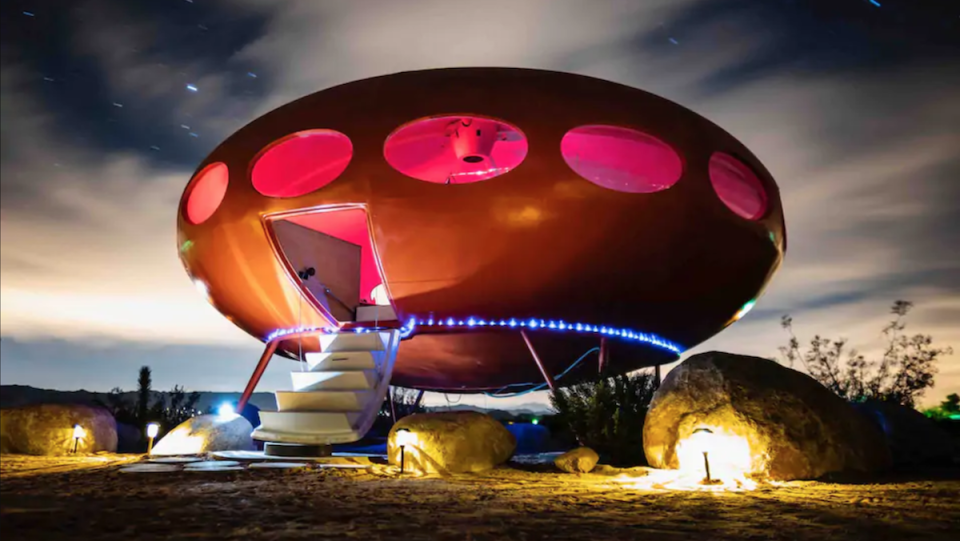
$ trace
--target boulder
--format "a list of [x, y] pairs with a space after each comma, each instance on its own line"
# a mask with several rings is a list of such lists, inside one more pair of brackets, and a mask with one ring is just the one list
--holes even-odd
[[454, 473], [479, 472], [491, 469], [509, 460], [516, 447], [516, 439], [501, 423], [482, 413], [470, 411], [419, 413], [400, 419], [389, 432], [387, 451], [390, 464], [400, 465], [400, 445], [404, 444], [405, 470], [427, 473]]
[[561, 455], [554, 460], [554, 464], [561, 470], [568, 473], [588, 473], [593, 470], [599, 460], [599, 455], [593, 450], [587, 447], [580, 447], [569, 451]]
[[[0, 410], [0, 453], [13, 453], [33, 455], [65, 455], [72, 454], [76, 445], [77, 453], [84, 454], [99, 452], [116, 452], [118, 439], [115, 419], [107, 409], [83, 405], [55, 404], [42, 404]], [[75, 425], [80, 425], [84, 435], [76, 442], [74, 430]]]
[[182, 423], [169, 432], [154, 445], [151, 455], [192, 455], [218, 451], [237, 450], [255, 450], [252, 438], [253, 427], [248, 420], [239, 415], [204, 414], [192, 418]]
[[853, 405], [860, 411], [873, 420], [882, 431], [893, 460], [893, 464], [898, 467], [907, 467], [925, 465], [943, 465], [951, 463], [955, 452], [954, 443], [950, 435], [934, 422], [915, 409], [895, 403], [871, 400]]
[[851, 405], [808, 376], [767, 359], [710, 351], [690, 357], [669, 373], [655, 394], [647, 413], [643, 432], [644, 450], [650, 465], [656, 468], [678, 468], [701, 471], [704, 466], [703, 452], [708, 452], [712, 471], [739, 473], [778, 480], [811, 479], [833, 472], [883, 470], [892, 464], [881, 430]]

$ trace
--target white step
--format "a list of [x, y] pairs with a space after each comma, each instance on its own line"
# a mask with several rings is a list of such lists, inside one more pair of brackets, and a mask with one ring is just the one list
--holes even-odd
[[377, 378], [373, 371], [364, 370], [362, 371], [336, 371], [314, 372], [291, 372], [293, 387], [294, 392], [329, 390], [370, 390], [376, 388]]
[[323, 334], [319, 336], [321, 351], [326, 352], [369, 351], [384, 351], [389, 341], [389, 333], [383, 332], [373, 332], [363, 333], [343, 332], [332, 334]]
[[360, 413], [342, 412], [282, 412], [260, 411], [261, 428], [266, 431], [274, 432], [319, 434], [330, 433], [348, 432], [354, 430], [355, 426], [361, 415]]
[[305, 357], [310, 370], [314, 372], [332, 370], [336, 371], [347, 370], [375, 370], [386, 353], [382, 351], [343, 351], [338, 352], [307, 353]]
[[363, 412], [369, 402], [374, 401], [374, 391], [322, 391], [306, 392], [276, 391], [277, 408], [280, 412], [291, 411]]

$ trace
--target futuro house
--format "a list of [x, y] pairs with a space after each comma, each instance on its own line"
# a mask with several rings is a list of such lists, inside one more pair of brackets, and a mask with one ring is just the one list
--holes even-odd
[[720, 127], [675, 103], [631, 87], [579, 75], [526, 69], [468, 68], [407, 72], [353, 82], [312, 94], [264, 115], [232, 135], [207, 157], [184, 191], [178, 215], [179, 255], [195, 284], [228, 319], [267, 345], [241, 402], [245, 402], [273, 354], [302, 361], [292, 365], [293, 390], [277, 392], [278, 412], [263, 412], [255, 437], [269, 442], [319, 444], [353, 441], [364, 435], [390, 385], [449, 392], [483, 392], [500, 395], [570, 383], [673, 361], [681, 352], [716, 334], [748, 311], [780, 265], [786, 248], [785, 224], [777, 186], [768, 171], [748, 149]]

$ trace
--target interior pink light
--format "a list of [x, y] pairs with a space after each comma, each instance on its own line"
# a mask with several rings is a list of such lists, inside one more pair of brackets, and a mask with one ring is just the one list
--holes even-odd
[[217, 162], [203, 169], [195, 178], [187, 198], [185, 211], [188, 221], [195, 225], [201, 224], [211, 217], [220, 205], [226, 193], [229, 180], [229, 172], [227, 166], [221, 162]]
[[709, 175], [713, 188], [722, 202], [736, 214], [746, 219], [755, 220], [763, 216], [766, 211], [767, 203], [766, 193], [760, 180], [750, 168], [739, 160], [730, 155], [720, 152], [716, 152], [711, 156], [709, 164]]
[[671, 147], [654, 137], [639, 131], [623, 127], [600, 125], [590, 125], [575, 128], [567, 132], [561, 141], [561, 153], [568, 166], [582, 177], [599, 186], [621, 192], [636, 193], [652, 193], [670, 188], [680, 179], [683, 169], [682, 159]]
[[419, 180], [436, 183], [462, 184], [487, 180], [506, 173], [518, 166], [526, 156], [528, 147], [526, 138], [519, 129], [501, 120], [476, 117], [467, 115], [426, 118], [406, 124], [388, 137], [384, 145], [384, 156], [389, 164], [403, 174]]
[[301, 196], [317, 190], [327, 185], [341, 175], [351, 161], [353, 148], [351, 141], [345, 134], [332, 130], [312, 130], [293, 134], [272, 144], [255, 163], [252, 172], [252, 183], [256, 190], [265, 196], [286, 198]]
[[361, 302], [373, 304], [371, 293], [375, 287], [381, 284], [382, 280], [376, 260], [368, 229], [366, 211], [355, 207], [354, 209], [324, 211], [298, 215], [286, 219], [291, 222], [343, 240], [361, 246], [361, 275], [360, 280]]

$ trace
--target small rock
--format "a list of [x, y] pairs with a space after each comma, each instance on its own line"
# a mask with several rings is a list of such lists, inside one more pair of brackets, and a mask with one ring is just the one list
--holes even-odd
[[587, 447], [580, 447], [567, 452], [561, 455], [555, 459], [554, 464], [561, 470], [570, 473], [587, 473], [594, 469], [599, 459], [598, 453]]

